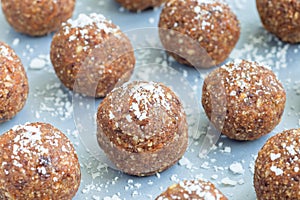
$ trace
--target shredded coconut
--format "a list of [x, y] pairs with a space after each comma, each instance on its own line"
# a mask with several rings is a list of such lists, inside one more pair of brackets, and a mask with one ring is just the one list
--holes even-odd
[[271, 166], [270, 170], [275, 173], [276, 176], [282, 175], [283, 174], [283, 170], [275, 166]]
[[[67, 21], [68, 22], [63, 24], [65, 31], [66, 34], [68, 34], [70, 30], [67, 24], [70, 24], [70, 28], [79, 28], [83, 29], [89, 26], [96, 26], [99, 30], [103, 30], [106, 33], [114, 33], [118, 31], [120, 31], [119, 30], [118, 26], [117, 28], [108, 27], [107, 24], [111, 24], [111, 21], [109, 21], [101, 14], [91, 13], [90, 15], [82, 14], [79, 14], [78, 18], [74, 20], [72, 19], [67, 20]], [[83, 36], [83, 38], [85, 34], [83, 34], [84, 32], [82, 32], [80, 33], [84, 35]], [[71, 38], [71, 40], [74, 40], [76, 38]], [[70, 36], [73, 37], [75, 36]]]

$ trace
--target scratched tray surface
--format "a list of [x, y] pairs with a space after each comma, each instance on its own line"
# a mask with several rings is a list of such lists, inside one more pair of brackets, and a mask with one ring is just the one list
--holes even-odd
[[299, 46], [282, 43], [268, 33], [262, 27], [256, 9], [254, 1], [238, 0], [230, 1], [230, 5], [237, 15], [241, 23], [242, 32], [240, 40], [229, 59], [245, 59], [258, 61], [270, 66], [282, 82], [287, 92], [287, 102], [282, 121], [270, 134], [252, 142], [239, 142], [230, 140], [225, 137], [220, 137], [213, 150], [206, 156], [199, 155], [200, 150], [203, 146], [203, 137], [208, 131], [209, 124], [200, 103], [202, 83], [204, 78], [210, 70], [195, 70], [179, 64], [165, 54], [160, 45], [156, 27], [159, 19], [160, 9], [149, 10], [141, 13], [131, 13], [126, 11], [113, 1], [101, 0], [78, 0], [75, 11], [74, 18], [81, 13], [101, 13], [120, 27], [132, 41], [137, 61], [136, 69], [131, 80], [150, 80], [163, 82], [174, 90], [182, 100], [188, 116], [189, 128], [189, 147], [183, 158], [177, 164], [166, 171], [153, 176], [141, 178], [126, 175], [114, 169], [113, 165], [109, 162], [101, 151], [96, 142], [94, 116], [100, 100], [86, 99], [74, 94], [63, 87], [57, 78], [52, 68], [49, 58], [50, 45], [53, 34], [44, 37], [34, 38], [18, 34], [7, 24], [1, 10], [0, 15], [0, 39], [12, 46], [20, 57], [26, 69], [29, 80], [30, 88], [29, 98], [25, 107], [17, 116], [10, 121], [0, 125], [0, 133], [5, 132], [15, 125], [38, 121], [50, 123], [64, 132], [73, 142], [79, 157], [82, 173], [81, 185], [77, 194], [73, 199], [153, 199], [170, 185], [185, 179], [205, 178], [211, 181], [230, 199], [236, 200], [240, 199], [251, 200], [256, 199], [253, 184], [253, 170], [255, 157], [258, 151], [269, 137], [285, 129], [299, 127], [300, 103], [300, 82], [297, 77], [300, 71], [299, 62]]

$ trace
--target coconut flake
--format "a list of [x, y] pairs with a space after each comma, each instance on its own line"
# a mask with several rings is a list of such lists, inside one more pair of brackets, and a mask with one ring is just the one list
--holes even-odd
[[231, 164], [229, 168], [231, 172], [233, 172], [235, 174], [244, 174], [245, 171], [241, 163], [236, 162], [236, 163]]
[[275, 173], [276, 176], [282, 175], [283, 174], [283, 170], [275, 166], [271, 166], [270, 170]]

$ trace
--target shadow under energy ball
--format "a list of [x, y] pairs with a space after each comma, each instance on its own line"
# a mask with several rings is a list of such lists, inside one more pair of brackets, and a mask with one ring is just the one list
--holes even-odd
[[280, 39], [285, 42], [294, 43], [300, 43], [300, 0], [256, 0], [257, 9], [261, 19], [263, 25], [264, 25], [265, 29], [277, 36]]
[[300, 153], [300, 129], [291, 129], [278, 134], [270, 138], [265, 144], [259, 152], [255, 164], [254, 185], [258, 200], [275, 200], [273, 199], [295, 200], [300, 199]]
[[208, 117], [217, 130], [232, 139], [239, 140], [254, 140], [272, 131], [279, 123], [284, 110], [286, 99], [286, 94], [282, 85], [272, 71], [257, 63], [243, 60], [236, 60], [225, 65], [213, 71], [205, 78], [202, 93], [202, 105]]
[[66, 136], [60, 131], [51, 125], [43, 123], [33, 123], [16, 126], [7, 132], [0, 136], [0, 199], [23, 199], [25, 200], [34, 199], [70, 200], [74, 197], [80, 185], [81, 173], [77, 155], [72, 144]]
[[164, 3], [167, 0], [115, 0], [119, 3], [125, 8], [131, 11], [141, 11], [145, 10], [149, 8], [152, 8], [157, 7]]
[[42, 36], [57, 30], [61, 24], [72, 16], [75, 5], [75, 0], [38, 0], [40, 1], [32, 0], [2, 0], [1, 3], [3, 12], [7, 20], [12, 27], [18, 32], [33, 36]]
[[97, 136], [99, 145], [118, 169], [130, 175], [143, 176], [151, 175], [164, 170], [175, 164], [182, 156], [185, 152], [188, 144], [188, 127], [184, 110], [180, 101], [176, 95], [167, 87], [159, 83], [140, 81], [142, 82], [133, 82], [122, 86], [113, 90], [102, 102], [98, 107], [97, 120], [98, 131]]
[[26, 102], [28, 95], [29, 89], [27, 76], [24, 68], [19, 57], [16, 54], [6, 43], [0, 42], [0, 123], [4, 122], [14, 117], [24, 106]]
[[115, 25], [110, 21], [106, 19], [103, 15], [93, 13], [89, 15], [80, 14], [78, 18], [74, 20], [68, 20], [59, 30], [54, 36], [51, 45], [50, 57], [57, 76], [66, 87], [76, 92], [86, 95], [96, 97], [104, 97], [117, 85], [126, 82], [130, 77], [133, 71], [135, 63], [135, 59], [132, 46], [126, 35]]
[[218, 0], [203, 1], [195, 0], [174, 0], [166, 2], [160, 16], [159, 27], [160, 28], [159, 33], [161, 41], [166, 51], [180, 63], [196, 67], [207, 68], [220, 64], [227, 58], [238, 41], [240, 34], [240, 24], [235, 14], [231, 10], [227, 4]]

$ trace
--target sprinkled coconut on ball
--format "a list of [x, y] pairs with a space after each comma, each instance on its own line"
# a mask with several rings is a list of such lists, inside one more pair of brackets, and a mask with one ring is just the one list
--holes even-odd
[[239, 140], [253, 140], [258, 138], [271, 132], [279, 123], [285, 107], [286, 95], [284, 88], [273, 72], [262, 65], [257, 63], [243, 60], [236, 60], [216, 69], [209, 74], [204, 81], [202, 93], [202, 105], [208, 117], [217, 130], [232, 139]]
[[0, 41], [0, 123], [4, 122], [13, 118], [16, 114], [22, 110], [26, 102], [28, 95], [29, 88], [27, 76], [22, 63], [20, 59], [16, 54], [12, 48], [6, 44]]
[[157, 7], [163, 4], [166, 0], [115, 0], [125, 8], [131, 11], [141, 11], [145, 10], [149, 8], [152, 8]]
[[300, 199], [300, 153], [300, 129], [291, 129], [278, 134], [270, 138], [265, 144], [259, 152], [255, 164], [254, 185], [256, 192], [258, 200], [285, 199]]
[[280, 39], [285, 42], [294, 43], [300, 43], [300, 12], [299, 14], [300, 6], [300, 1], [296, 0], [256, 0], [257, 9], [260, 16], [260, 18], [265, 29], [277, 36]]
[[11, 26], [18, 32], [33, 36], [42, 36], [57, 30], [60, 27], [61, 23], [65, 21], [71, 17], [73, 13], [75, 5], [75, 0], [40, 0], [38, 1], [34, 0], [30, 1], [26, 0], [2, 0], [1, 2], [4, 15]]
[[58, 77], [65, 86], [71, 90], [86, 95], [96, 97], [105, 97], [117, 84], [121, 84], [127, 81], [130, 77], [133, 71], [135, 63], [135, 59], [132, 46], [126, 35], [115, 25], [110, 21], [106, 19], [103, 15], [93, 13], [89, 15], [80, 14], [78, 18], [74, 20], [68, 20], [59, 30], [54, 36], [51, 45], [51, 49], [50, 56], [53, 66]]
[[13, 127], [12, 129], [0, 136], [0, 199], [56, 199], [69, 200], [74, 197], [80, 184], [81, 175], [79, 162], [73, 146], [67, 137], [60, 131], [51, 125], [44, 123], [30, 123]]
[[213, 200], [227, 200], [227, 199], [211, 182], [204, 180], [198, 179], [200, 180], [184, 181], [183, 181], [177, 184], [175, 184], [171, 186], [164, 192], [155, 199], [157, 200], [165, 200], [182, 199]]
[[130, 175], [143, 176], [151, 175], [164, 170], [175, 164], [182, 156], [186, 150], [188, 142], [188, 127], [184, 110], [180, 101], [171, 89], [160, 83], [139, 81], [127, 84], [113, 90], [101, 103], [98, 108], [97, 120], [98, 130], [97, 138], [100, 146], [118, 169]]
[[159, 24], [161, 41], [167, 52], [176, 60], [180, 63], [197, 67], [203, 67], [205, 68], [217, 65], [225, 61], [235, 46], [240, 36], [240, 24], [235, 14], [231, 10], [227, 4], [222, 1], [216, 0], [171, 0], [166, 3], [161, 13]]

